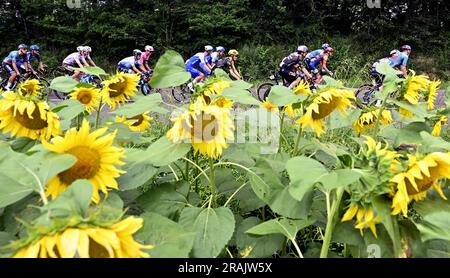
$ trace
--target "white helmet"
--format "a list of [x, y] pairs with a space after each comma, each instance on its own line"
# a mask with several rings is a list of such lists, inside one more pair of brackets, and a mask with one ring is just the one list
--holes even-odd
[[299, 47], [298, 45], [297, 52], [308, 52], [308, 47], [304, 45], [300, 45]]
[[148, 45], [146, 46], [145, 47], [145, 51], [149, 51], [154, 52], [154, 48], [152, 46]]
[[78, 46], [77, 48], [77, 52], [80, 52], [84, 50], [84, 47], [82, 46]]
[[85, 46], [85, 51], [88, 51], [86, 52], [91, 53], [92, 51], [91, 47], [87, 46]]
[[205, 47], [205, 51], [214, 51], [214, 48], [210, 45], [206, 45]]

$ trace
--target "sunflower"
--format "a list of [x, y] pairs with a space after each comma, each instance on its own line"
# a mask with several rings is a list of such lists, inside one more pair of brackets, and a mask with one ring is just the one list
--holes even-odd
[[288, 116], [289, 117], [294, 118], [298, 116], [299, 114], [300, 116], [301, 110], [296, 108], [295, 107], [294, 109], [292, 104], [287, 105], [284, 109], [284, 110]]
[[407, 218], [408, 205], [412, 200], [419, 201], [425, 198], [429, 189], [434, 188], [444, 200], [446, 198], [441, 189], [441, 183], [443, 178], [450, 178], [450, 153], [435, 152], [426, 156], [420, 161], [416, 156], [408, 155], [409, 161], [408, 171], [399, 173], [392, 178], [391, 181], [394, 185], [394, 192], [392, 208], [393, 208], [392, 214], [395, 215], [402, 213]]
[[122, 117], [118, 117], [116, 118], [116, 122], [122, 123], [128, 126], [131, 131], [139, 132], [143, 132], [150, 128], [150, 122], [153, 118], [148, 115], [150, 111], [148, 111], [141, 114], [137, 115], [130, 118], [127, 118], [123, 116]]
[[277, 113], [279, 112], [279, 108], [268, 101], [264, 101], [262, 105], [261, 104], [260, 108], [264, 108], [271, 112], [272, 113]]
[[90, 114], [99, 106], [99, 100], [101, 96], [99, 91], [101, 90], [90, 87], [79, 87], [74, 90], [70, 95], [72, 99], [77, 100], [82, 104], [85, 106], [85, 111]]
[[429, 110], [433, 110], [435, 107], [435, 102], [439, 87], [441, 83], [441, 81], [437, 80], [439, 81], [434, 81], [430, 83], [429, 88], [428, 101], [427, 99], [428, 104], [428, 108]]
[[381, 222], [381, 216], [376, 216], [372, 207], [366, 208], [357, 204], [352, 204], [347, 210], [343, 217], [341, 222], [350, 221], [356, 216], [356, 223], [355, 228], [360, 230], [361, 235], [363, 235], [363, 230], [366, 228], [370, 228], [374, 236], [377, 237], [376, 226], [377, 223]]
[[106, 227], [99, 226], [81, 225], [77, 227], [69, 227], [56, 233], [40, 235], [39, 237], [20, 249], [14, 256], [14, 258], [148, 258], [149, 254], [145, 253], [140, 249], [145, 249], [149, 250], [154, 248], [154, 246], [148, 245], [143, 245], [135, 241], [133, 236], [143, 225], [143, 219], [131, 216], [121, 221]]
[[[374, 128], [375, 123], [380, 113], [380, 109], [374, 109], [374, 110], [367, 112], [365, 112], [361, 113], [360, 117], [353, 123], [353, 126], [356, 132], [360, 134], [365, 133], [367, 129], [371, 129]], [[381, 114], [381, 117], [379, 123], [383, 125], [387, 125], [393, 121], [391, 112], [388, 110], [383, 110]]]
[[229, 99], [222, 96], [216, 96], [215, 98], [211, 98], [210, 95], [201, 94], [197, 99], [197, 101], [201, 101], [202, 103], [202, 105], [215, 105], [221, 108], [228, 108], [226, 109], [232, 108], [234, 104], [233, 101], [229, 100]]
[[11, 132], [11, 136], [22, 137], [27, 137], [34, 140], [38, 139], [43, 140], [47, 140], [54, 136], [58, 136], [61, 132], [60, 122], [58, 115], [50, 111], [49, 105], [45, 102], [28, 99], [25, 99], [21, 96], [19, 96], [10, 91], [3, 93], [3, 99], [0, 100], [0, 128], [4, 134]]
[[305, 94], [308, 95], [312, 94], [312, 92], [310, 88], [310, 84], [309, 83], [302, 80], [301, 80], [294, 90], [293, 89], [293, 93], [297, 95], [301, 94]]
[[212, 83], [205, 86], [204, 88], [205, 88], [202, 92], [202, 94], [209, 96], [212, 95], [222, 94], [223, 90], [231, 86], [231, 82], [224, 80], [216, 80], [218, 81], [213, 81]]
[[36, 96], [40, 94], [41, 87], [40, 84], [39, 80], [35, 79], [29, 79], [19, 85], [17, 92], [23, 96]]
[[409, 119], [407, 118], [412, 118], [414, 116], [414, 112], [412, 112], [406, 109], [402, 108], [399, 109], [399, 114], [402, 115], [402, 120]]
[[354, 108], [350, 101], [355, 98], [353, 93], [348, 90], [332, 88], [322, 92], [319, 92], [317, 96], [316, 95], [311, 104], [307, 107], [305, 114], [296, 122], [302, 125], [302, 129], [308, 126], [312, 127], [318, 136], [321, 136], [324, 132], [325, 123], [325, 119], [335, 110], [345, 113], [347, 108]]
[[206, 105], [201, 99], [197, 99], [196, 103], [192, 104], [190, 109], [172, 120], [174, 123], [173, 127], [166, 133], [169, 140], [175, 143], [190, 141], [196, 153], [204, 154], [212, 158], [216, 158], [221, 156], [223, 150], [228, 147], [226, 140], [230, 140], [234, 139], [234, 126], [230, 114], [230, 110], [228, 109], [221, 108], [215, 105]]
[[79, 179], [85, 179], [90, 181], [94, 187], [92, 201], [96, 203], [100, 202], [99, 190], [106, 194], [108, 193], [108, 189], [118, 189], [118, 185], [115, 179], [125, 172], [117, 169], [116, 166], [125, 164], [119, 160], [124, 157], [124, 153], [123, 149], [112, 146], [116, 133], [111, 133], [101, 137], [106, 132], [107, 128], [102, 128], [90, 133], [89, 121], [84, 120], [79, 131], [73, 128], [66, 132], [65, 137], [57, 137], [53, 139], [51, 143], [43, 141], [44, 147], [56, 153], [60, 153], [71, 154], [77, 158], [76, 164], [51, 179], [47, 185], [47, 195], [52, 197], [53, 199], [63, 192], [75, 181]]
[[420, 75], [416, 76], [416, 74], [413, 70], [409, 70], [412, 72], [412, 75], [407, 78], [405, 87], [405, 91], [403, 97], [410, 103], [414, 105], [420, 104], [419, 103], [419, 99], [423, 96], [419, 93], [428, 91], [430, 84], [428, 77], [424, 75]]
[[432, 135], [438, 137], [441, 135], [442, 127], [444, 125], [448, 125], [448, 117], [446, 116], [441, 116], [441, 117], [437, 123], [435, 125], [432, 132]]
[[111, 109], [115, 109], [117, 105], [124, 103], [133, 97], [136, 93], [138, 89], [137, 88], [140, 77], [136, 75], [132, 74], [122, 73], [118, 73], [108, 80], [102, 82], [103, 88], [101, 92], [102, 100], [108, 104]]

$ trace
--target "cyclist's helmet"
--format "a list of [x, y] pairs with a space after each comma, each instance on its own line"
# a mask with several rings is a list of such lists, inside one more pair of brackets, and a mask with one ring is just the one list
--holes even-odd
[[34, 51], [39, 51], [39, 46], [37, 45], [32, 45], [31, 44], [30, 49]]
[[224, 52], [227, 50], [223, 47], [221, 46], [217, 46], [219, 47], [216, 47], [216, 51], [219, 52]]
[[233, 49], [231, 49], [228, 53], [228, 55], [233, 56], [239, 56], [239, 52], [237, 50]]
[[206, 46], [205, 47], [205, 51], [213, 51], [214, 49], [212, 46], [208, 45]]
[[92, 48], [88, 46], [85, 46], [85, 51], [88, 51], [86, 52], [91, 53], [92, 52]]
[[80, 52], [83, 51], [84, 47], [82, 46], [78, 46], [76, 50], [78, 51], [76, 52]]
[[327, 47], [325, 50], [326, 53], [333, 54], [334, 53], [334, 49], [330, 47]]
[[154, 52], [154, 48], [152, 46], [148, 45], [146, 46], [145, 47], [145, 51], [147, 51]]
[[403, 45], [401, 48], [402, 51], [406, 50], [410, 50], [411, 52], [412, 49], [410, 45]]
[[18, 47], [18, 49], [28, 49], [28, 46], [25, 44], [20, 44]]
[[399, 51], [396, 49], [395, 49], [391, 51], [390, 54], [392, 56], [398, 56], [399, 55]]
[[136, 50], [133, 50], [133, 55], [136, 56], [143, 54], [141, 53], [143, 52], [138, 49], [134, 49]]
[[322, 46], [322, 47], [325, 51], [326, 49], [331, 47], [330, 46], [328, 43], [324, 43]]
[[299, 47], [298, 45], [297, 52], [301, 53], [300, 52], [306, 53], [304, 52], [308, 52], [308, 47], [304, 45], [300, 45]]

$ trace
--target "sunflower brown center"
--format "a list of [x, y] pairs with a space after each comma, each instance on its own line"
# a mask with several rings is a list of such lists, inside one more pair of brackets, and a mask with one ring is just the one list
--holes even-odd
[[144, 120], [144, 117], [142, 115], [138, 115], [130, 118], [127, 118], [127, 120], [137, 120], [131, 125], [135, 127], [141, 125]]
[[92, 96], [91, 92], [87, 91], [82, 91], [78, 93], [77, 98], [79, 102], [85, 105], [89, 104], [91, 101], [93, 96]]
[[202, 113], [197, 115], [196, 120], [191, 116], [190, 121], [191, 126], [188, 126], [187, 123], [184, 123], [185, 127], [185, 130], [189, 130], [191, 136], [196, 138], [198, 140], [205, 141], [209, 141], [213, 140], [216, 136], [218, 132], [218, 122], [213, 115], [202, 112]]
[[89, 241], [89, 257], [92, 258], [110, 258], [108, 251], [107, 252], [106, 248], [99, 244], [95, 241], [91, 239]]
[[312, 116], [313, 120], [318, 120], [326, 118], [329, 115], [335, 110], [339, 103], [339, 98], [332, 97], [334, 98], [328, 103], [320, 103], [319, 106], [319, 113], [317, 113], [314, 111], [312, 112]]
[[31, 116], [32, 116], [32, 120], [26, 112], [25, 110], [23, 114], [19, 113], [18, 111], [15, 117], [14, 117], [16, 121], [26, 128], [33, 130], [40, 130], [45, 128], [49, 125], [46, 121], [41, 119], [41, 115], [39, 109], [36, 107], [34, 111]]
[[408, 179], [406, 179], [405, 178], [407, 191], [409, 195], [414, 195], [423, 192], [427, 190], [432, 186], [439, 175], [439, 171], [438, 167], [429, 167], [430, 177], [425, 176], [422, 172], [423, 179], [417, 179], [416, 177], [415, 181], [419, 190], [418, 192], [414, 187], [413, 187]]
[[81, 179], [90, 179], [96, 175], [100, 168], [100, 157], [99, 153], [95, 150], [85, 146], [77, 146], [67, 151], [67, 153], [74, 155], [77, 159], [77, 163], [67, 170], [63, 172], [58, 175], [63, 183], [70, 185], [76, 180]]
[[123, 81], [119, 82], [113, 83], [109, 85], [110, 90], [109, 95], [110, 93], [110, 97], [117, 97], [121, 95], [122, 95], [126, 88], [126, 81]]

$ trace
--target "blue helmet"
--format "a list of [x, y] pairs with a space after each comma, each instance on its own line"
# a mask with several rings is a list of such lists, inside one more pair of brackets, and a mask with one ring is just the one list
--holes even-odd
[[223, 47], [221, 46], [217, 46], [219, 47], [216, 47], [216, 51], [219, 52], [224, 52], [227, 50]]
[[39, 46], [37, 45], [32, 45], [31, 44], [30, 49], [34, 51], [39, 51]]
[[28, 49], [28, 46], [25, 44], [20, 44], [18, 47], [18, 49]]

